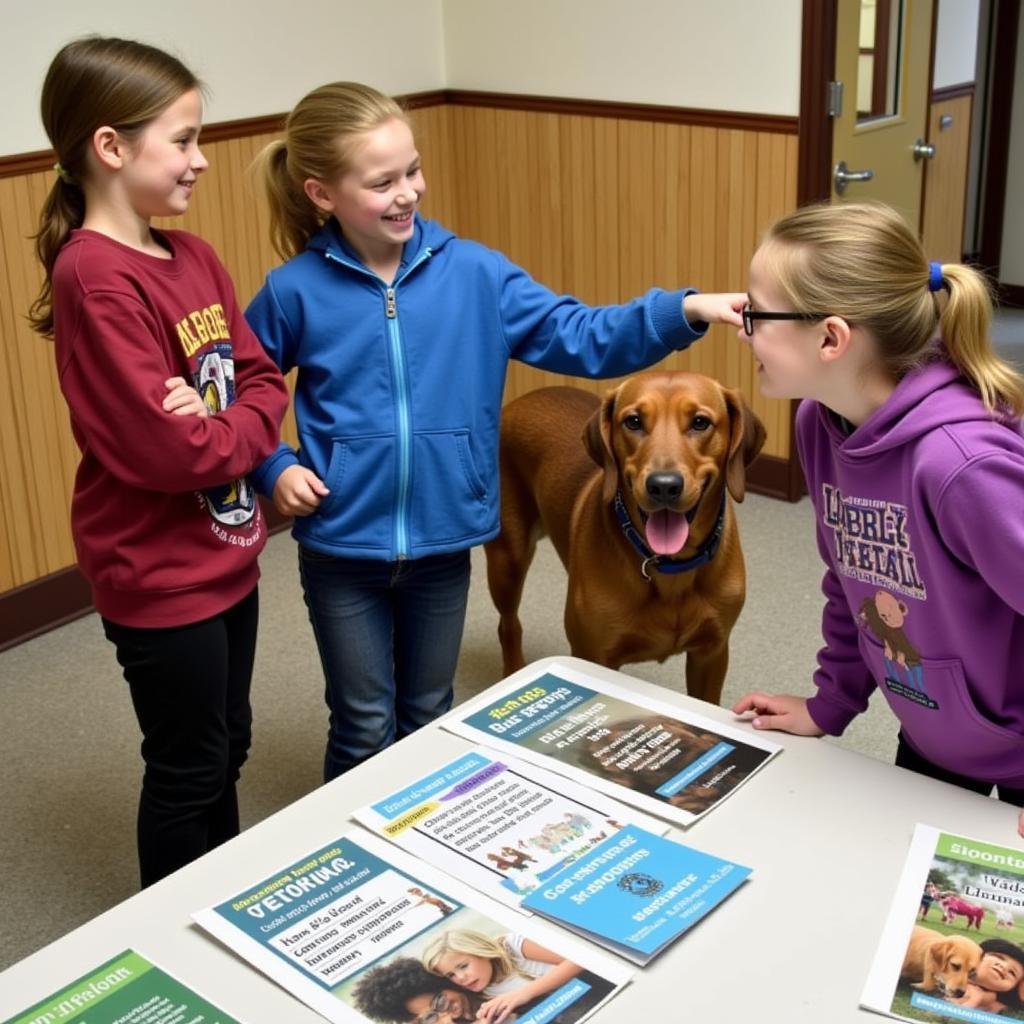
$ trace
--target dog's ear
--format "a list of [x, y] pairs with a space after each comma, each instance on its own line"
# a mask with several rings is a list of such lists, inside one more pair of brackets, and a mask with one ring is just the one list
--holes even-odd
[[619, 388], [614, 388], [606, 391], [600, 406], [585, 424], [583, 435], [583, 441], [589, 455], [604, 472], [602, 484], [602, 503], [607, 504], [611, 503], [618, 488], [618, 470], [611, 444], [612, 426], [615, 405]]
[[741, 503], [745, 495], [745, 471], [761, 451], [766, 438], [766, 431], [762, 422], [749, 406], [740, 391], [723, 388], [723, 394], [730, 419], [730, 435], [726, 474], [727, 487], [734, 500]]

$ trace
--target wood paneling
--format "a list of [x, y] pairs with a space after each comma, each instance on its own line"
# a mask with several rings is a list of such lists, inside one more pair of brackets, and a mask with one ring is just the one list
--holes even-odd
[[[500, 249], [549, 286], [596, 304], [623, 300], [654, 286], [694, 285], [704, 290], [744, 290], [747, 265], [760, 233], [771, 220], [796, 203], [797, 141], [789, 126], [743, 127], [743, 121], [680, 123], [680, 118], [613, 117], [578, 109], [510, 109], [514, 105], [486, 106], [465, 95], [457, 105], [414, 106], [412, 114], [429, 184], [423, 212], [463, 235]], [[75, 562], [67, 516], [77, 456], [53, 368], [52, 345], [29, 331], [23, 315], [39, 289], [40, 275], [29, 240], [53, 171], [0, 176], [0, 595], [62, 571]], [[274, 137], [273, 120], [253, 121], [253, 134], [211, 133], [203, 148], [211, 164], [181, 225], [213, 243], [232, 273], [243, 308], [277, 260], [269, 246], [267, 207], [247, 168], [260, 148]], [[757, 392], [749, 350], [720, 326], [687, 352], [671, 356], [664, 365], [706, 372], [743, 391], [768, 427], [766, 454], [785, 462], [790, 455], [790, 403], [763, 400]], [[564, 379], [514, 364], [509, 375], [507, 396]], [[600, 393], [613, 382], [572, 381]], [[294, 422], [287, 422], [284, 437], [295, 442]]]
[[[447, 221], [456, 232], [498, 248], [544, 283], [594, 304], [627, 300], [654, 285], [671, 289], [690, 284], [704, 291], [745, 290], [748, 263], [763, 229], [796, 202], [797, 140], [795, 135], [619, 119], [460, 106], [447, 108], [452, 140], [452, 172], [457, 183], [458, 203]], [[790, 403], [764, 399], [759, 395], [749, 348], [737, 342], [733, 330], [715, 326], [704, 340], [664, 361], [665, 367], [705, 372], [742, 391], [769, 428], [765, 454], [788, 460], [790, 449]], [[617, 382], [569, 379], [513, 363], [509, 374], [507, 398], [549, 383], [572, 383], [600, 393]], [[429, 179], [438, 175], [428, 162]]]

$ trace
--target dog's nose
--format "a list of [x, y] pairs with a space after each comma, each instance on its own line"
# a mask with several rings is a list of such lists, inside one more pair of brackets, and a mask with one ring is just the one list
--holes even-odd
[[677, 501], [682, 492], [683, 482], [681, 474], [674, 472], [659, 472], [648, 475], [646, 483], [646, 491], [651, 500], [662, 506], [667, 506]]

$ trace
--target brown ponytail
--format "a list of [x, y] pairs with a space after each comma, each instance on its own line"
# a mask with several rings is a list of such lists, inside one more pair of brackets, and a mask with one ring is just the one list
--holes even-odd
[[39, 219], [39, 229], [34, 238], [36, 257], [45, 269], [44, 281], [39, 294], [29, 308], [29, 320], [33, 329], [45, 336], [52, 336], [53, 326], [52, 297], [52, 273], [58, 254], [71, 232], [82, 224], [85, 211], [84, 195], [78, 186], [59, 174], [44, 202]]

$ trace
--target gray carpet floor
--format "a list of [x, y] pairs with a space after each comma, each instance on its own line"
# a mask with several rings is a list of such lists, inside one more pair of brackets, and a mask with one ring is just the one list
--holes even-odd
[[[138, 733], [124, 682], [96, 615], [90, 615], [0, 654], [0, 743], [5, 767], [0, 795], [0, 868], [4, 882], [4, 912], [0, 917], [0, 970], [138, 891], [134, 823], [141, 768]], [[252, 753], [240, 786], [243, 826], [247, 828], [319, 785], [327, 714], [322, 703], [322, 678], [298, 583], [294, 543], [286, 533], [272, 538], [262, 559], [261, 628], [252, 695], [255, 717]], [[755, 687], [809, 694], [819, 641], [821, 567], [814, 541], [812, 509], [807, 499], [792, 505], [752, 495], [737, 509], [748, 569], [748, 599], [732, 639], [730, 668], [722, 704]], [[522, 615], [527, 659], [569, 652], [561, 625], [565, 586], [563, 569], [546, 541], [542, 543], [527, 583]], [[474, 551], [470, 605], [456, 682], [456, 701], [462, 701], [502, 677], [495, 614], [487, 594], [482, 550]], [[836, 743], [891, 762], [895, 748], [895, 724], [881, 697], [876, 696], [871, 706]], [[993, 336], [1002, 351], [1024, 369], [1024, 311], [1011, 311], [998, 318]], [[660, 664], [642, 663], [624, 669], [639, 678], [683, 691], [681, 659]]]

